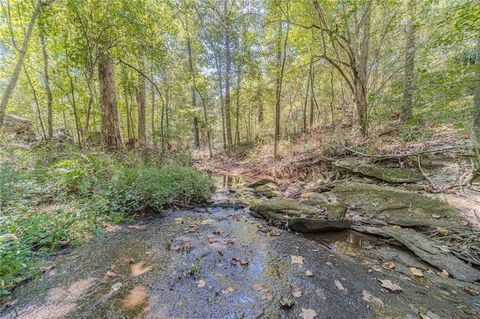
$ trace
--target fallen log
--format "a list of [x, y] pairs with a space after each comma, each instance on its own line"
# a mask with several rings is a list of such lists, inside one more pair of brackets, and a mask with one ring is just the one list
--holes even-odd
[[395, 239], [404, 245], [422, 260], [441, 270], [445, 270], [452, 276], [460, 281], [469, 282], [476, 282], [480, 280], [480, 271], [468, 265], [452, 254], [447, 247], [436, 241], [431, 239], [427, 236], [413, 230], [397, 227], [385, 227], [380, 231], [384, 234]]

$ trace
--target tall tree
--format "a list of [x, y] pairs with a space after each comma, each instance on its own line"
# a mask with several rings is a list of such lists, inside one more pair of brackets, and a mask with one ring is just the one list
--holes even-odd
[[185, 27], [187, 35], [187, 46], [188, 60], [190, 76], [190, 91], [191, 97], [192, 111], [194, 112], [193, 119], [194, 148], [200, 148], [200, 141], [199, 130], [198, 117], [196, 114], [197, 103], [196, 98], [196, 78], [195, 69], [193, 61], [192, 46], [189, 30], [188, 16], [185, 20]]
[[117, 149], [122, 148], [122, 143], [119, 126], [119, 118], [117, 106], [115, 82], [114, 65], [113, 58], [110, 53], [103, 49], [99, 56], [98, 69], [101, 110], [102, 130], [106, 147], [110, 149]]
[[49, 57], [47, 49], [47, 46], [45, 38], [45, 25], [43, 19], [40, 19], [41, 25], [41, 29], [39, 33], [40, 39], [40, 46], [41, 46], [44, 65], [43, 74], [44, 72], [44, 79], [45, 91], [47, 99], [47, 118], [48, 138], [51, 139], [53, 138], [53, 97], [50, 84], [49, 67]]
[[278, 30], [278, 34], [277, 61], [278, 67], [276, 83], [276, 90], [275, 113], [275, 120], [274, 139], [274, 143], [273, 156], [276, 157], [278, 156], [278, 144], [280, 137], [280, 127], [281, 111], [282, 89], [286, 58], [286, 53], [288, 41], [289, 29], [288, 25], [282, 48], [281, 46], [281, 41], [282, 37], [283, 29], [282, 23], [279, 23]]
[[409, 0], [407, 7], [408, 15], [406, 25], [405, 35], [406, 41], [405, 51], [404, 84], [404, 93], [402, 107], [400, 116], [403, 121], [409, 120], [412, 116], [412, 109], [414, 101], [414, 88], [415, 90], [414, 81], [415, 59], [415, 38], [416, 4], [416, 0]]
[[[0, 129], [2, 128], [4, 119], [5, 112], [10, 98], [15, 88], [23, 65], [28, 48], [31, 37], [35, 24], [40, 12], [42, 5], [48, 5], [52, 0], [45, 2], [45, 3], [40, 0], [37, 0], [29, 23], [25, 35], [23, 42], [22, 47], [17, 49], [18, 57], [17, 62], [14, 69], [1, 100], [0, 105]], [[14, 37], [12, 32], [12, 39]], [[12, 23], [9, 20], [8, 23]]]
[[224, 41], [226, 65], [225, 84], [225, 114], [226, 138], [228, 147], [232, 146], [233, 141], [232, 140], [231, 113], [231, 103], [230, 88], [231, 72], [231, 68], [232, 60], [231, 62], [230, 31], [230, 14], [228, 6], [228, 0], [225, 0], [224, 3]]
[[[146, 128], [146, 92], [145, 77], [140, 74], [138, 76], [137, 102], [138, 104], [138, 142], [140, 147], [145, 147], [147, 139], [146, 138], [147, 133]], [[145, 73], [145, 59], [143, 50], [141, 47], [139, 57], [139, 70], [143, 73]]]
[[480, 173], [480, 29], [477, 35], [476, 51], [475, 68], [474, 90], [473, 113], [473, 125], [474, 147], [476, 155], [476, 165], [475, 170]]

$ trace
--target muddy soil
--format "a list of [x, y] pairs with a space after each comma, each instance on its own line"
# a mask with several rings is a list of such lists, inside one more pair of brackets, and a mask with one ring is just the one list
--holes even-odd
[[[0, 318], [40, 319], [75, 318], [308, 318], [479, 318], [479, 298], [465, 293], [465, 287], [447, 282], [441, 287], [426, 278], [415, 280], [404, 273], [381, 267], [383, 260], [377, 256], [406, 254], [406, 259], [415, 258], [405, 252], [372, 237], [347, 231], [335, 235], [305, 236], [267, 225], [265, 221], [250, 216], [247, 208], [236, 208], [227, 201], [238, 179], [224, 178], [215, 197], [216, 203], [204, 208], [166, 212], [148, 217], [130, 224], [112, 227], [105, 237], [97, 239], [57, 259], [53, 268], [38, 279], [27, 283], [15, 290], [10, 299], [10, 305], [1, 311]], [[379, 280], [389, 280], [403, 290], [395, 292], [383, 287]]]

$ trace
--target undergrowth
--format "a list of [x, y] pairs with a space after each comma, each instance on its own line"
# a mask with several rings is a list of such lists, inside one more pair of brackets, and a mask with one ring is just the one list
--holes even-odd
[[31, 149], [5, 144], [0, 147], [0, 296], [8, 294], [11, 288], [23, 280], [37, 276], [41, 273], [42, 262], [60, 249], [79, 244], [95, 236], [103, 236], [105, 226], [109, 223], [120, 223], [129, 218], [131, 212], [160, 211], [169, 207], [176, 207], [204, 203], [209, 200], [214, 186], [207, 175], [188, 166], [191, 161], [184, 154], [178, 158], [160, 159], [156, 157], [133, 153], [108, 154], [104, 153], [83, 153], [72, 147], [57, 145], [45, 145]]

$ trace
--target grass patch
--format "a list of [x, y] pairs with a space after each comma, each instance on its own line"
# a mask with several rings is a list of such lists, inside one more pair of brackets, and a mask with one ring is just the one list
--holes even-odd
[[213, 190], [213, 184], [208, 175], [189, 166], [189, 160], [183, 155], [177, 163], [173, 158], [160, 160], [131, 153], [127, 154], [83, 153], [74, 148], [56, 145], [41, 146], [33, 149], [15, 146], [3, 145], [0, 149], [0, 296], [9, 293], [14, 286], [24, 279], [39, 275], [43, 261], [61, 248], [76, 245], [96, 236], [102, 236], [104, 227], [109, 223], [119, 223], [125, 221], [129, 212], [150, 210], [159, 211], [171, 207], [183, 207], [193, 204], [202, 204], [209, 200]]

